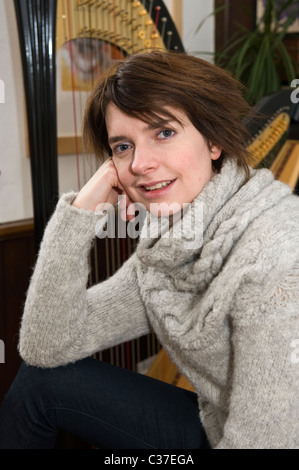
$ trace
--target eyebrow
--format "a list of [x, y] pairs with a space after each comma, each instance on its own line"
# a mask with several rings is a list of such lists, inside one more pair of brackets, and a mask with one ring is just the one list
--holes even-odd
[[109, 145], [119, 141], [126, 140], [127, 140], [127, 137], [125, 136], [119, 135], [121, 136], [113, 136], [108, 139], [108, 143]]
[[[160, 120], [159, 120], [149, 124], [143, 128], [142, 132], [146, 133], [148, 131], [158, 129], [168, 125], [173, 122], [179, 122], [173, 119], [162, 119]], [[128, 137], [124, 135], [115, 135], [117, 136], [112, 136], [108, 138], [108, 143], [109, 145], [123, 140], [128, 140]]]

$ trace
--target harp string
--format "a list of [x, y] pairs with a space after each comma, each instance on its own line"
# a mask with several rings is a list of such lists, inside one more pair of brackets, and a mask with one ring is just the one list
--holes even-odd
[[155, 9], [156, 13], [155, 22], [156, 33], [158, 29], [158, 24], [161, 7], [160, 6], [156, 6]]
[[67, 9], [68, 27], [69, 49], [70, 64], [71, 74], [72, 100], [73, 109], [74, 123], [74, 127], [75, 137], [74, 135], [75, 142], [76, 156], [77, 174], [77, 178], [78, 190], [82, 189], [81, 188], [80, 168], [79, 153], [78, 129], [77, 118], [77, 113], [75, 93], [74, 75], [73, 44], [71, 38], [72, 25], [71, 24], [71, 15], [70, 0], [67, 0]]

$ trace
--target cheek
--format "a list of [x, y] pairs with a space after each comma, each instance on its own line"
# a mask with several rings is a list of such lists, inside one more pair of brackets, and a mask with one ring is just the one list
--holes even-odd
[[132, 178], [128, 165], [127, 165], [123, 162], [116, 163], [114, 162], [115, 167], [117, 172], [118, 178], [121, 184], [124, 188], [127, 193], [132, 182]]
[[124, 166], [123, 162], [118, 162], [117, 160], [113, 160], [114, 166], [115, 166], [118, 177], [121, 183], [124, 183], [125, 181], [127, 171], [125, 165]]
[[184, 152], [184, 156], [182, 160], [181, 168], [183, 172], [189, 174], [190, 177], [197, 179], [199, 175], [201, 175], [203, 168], [207, 166], [207, 160], [201, 149], [196, 150], [198, 149], [191, 148], [189, 152]]
[[213, 173], [212, 170], [212, 161], [210, 155], [205, 146], [199, 147], [199, 151], [193, 148], [193, 151], [186, 155], [185, 163], [183, 173], [186, 179], [189, 183], [191, 188], [193, 187], [196, 191], [202, 187], [205, 183], [211, 179]]

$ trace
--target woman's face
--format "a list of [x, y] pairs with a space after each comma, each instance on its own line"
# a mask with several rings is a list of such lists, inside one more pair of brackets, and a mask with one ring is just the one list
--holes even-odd
[[[166, 126], [158, 127], [153, 127], [142, 121], [125, 114], [110, 102], [107, 109], [106, 122], [109, 144], [112, 150], [112, 158], [117, 171], [120, 182], [131, 201], [142, 203], [149, 211], [158, 215], [167, 215], [183, 208], [183, 204], [187, 204], [193, 201], [213, 175], [212, 160], [218, 159], [221, 153], [221, 149], [214, 145], [210, 150], [204, 138], [183, 112], [171, 108], [167, 108], [182, 124], [169, 120]], [[157, 214], [157, 208], [160, 204], [159, 214]]]

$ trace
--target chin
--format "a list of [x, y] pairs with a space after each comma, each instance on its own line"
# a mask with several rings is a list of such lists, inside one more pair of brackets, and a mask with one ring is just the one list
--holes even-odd
[[161, 203], [153, 203], [147, 204], [146, 208], [152, 215], [156, 217], [165, 218], [172, 217], [177, 214], [181, 214], [181, 211], [183, 206], [177, 202], [168, 203], [164, 202], [159, 202]]

